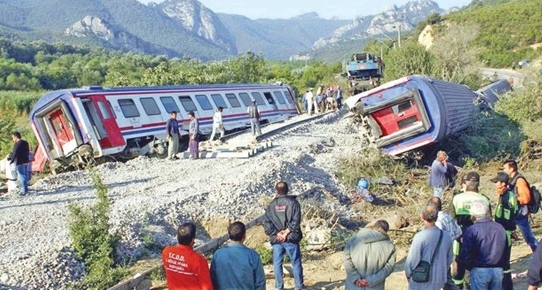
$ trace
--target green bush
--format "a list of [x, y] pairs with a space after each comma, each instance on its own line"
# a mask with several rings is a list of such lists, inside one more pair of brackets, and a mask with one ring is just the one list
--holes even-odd
[[262, 244], [263, 245], [259, 245], [255, 250], [259, 255], [263, 265], [266, 265], [272, 263], [273, 257], [272, 249]]
[[86, 275], [81, 283], [81, 287], [85, 289], [105, 289], [116, 284], [119, 280], [127, 274], [127, 270], [115, 264], [115, 249], [119, 241], [119, 237], [110, 233], [109, 218], [110, 201], [107, 195], [108, 191], [97, 172], [91, 170], [91, 175], [98, 200], [95, 205], [88, 207], [83, 207], [74, 203], [70, 204], [69, 208], [70, 214], [70, 235], [73, 240], [73, 246], [79, 258], [86, 265]]

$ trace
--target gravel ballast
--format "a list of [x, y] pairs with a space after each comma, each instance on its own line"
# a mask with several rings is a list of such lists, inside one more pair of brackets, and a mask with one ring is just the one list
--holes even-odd
[[[119, 252], [126, 261], [136, 260], [146, 253], [146, 241], [141, 237], [150, 234], [154, 243], [159, 246], [176, 243], [175, 230], [176, 225], [187, 220], [200, 220], [225, 217], [247, 221], [263, 213], [262, 197], [272, 198], [274, 192], [273, 188], [276, 181], [283, 180], [289, 183], [291, 193], [298, 193], [316, 186], [338, 197], [345, 192], [334, 176], [338, 159], [359, 149], [360, 134], [345, 111], [329, 114], [319, 119], [289, 130], [273, 139], [274, 147], [247, 159], [210, 159], [170, 161], [156, 158], [140, 157], [124, 163], [106, 163], [96, 167], [109, 192], [112, 201], [110, 219], [113, 229], [122, 233], [122, 241]], [[87, 171], [75, 171], [45, 177], [34, 184], [30, 195], [20, 196], [10, 192], [0, 198], [0, 289], [58, 289], [80, 279], [85, 273], [84, 265], [78, 261], [72, 248], [69, 233], [69, 214], [68, 207], [70, 203], [91, 204], [97, 200]], [[322, 204], [347, 216], [350, 210], [337, 199]], [[231, 145], [248, 143], [253, 137], [248, 134], [242, 134], [228, 141]], [[284, 122], [264, 127], [264, 132], [280, 127]], [[204, 240], [211, 238], [202, 230], [197, 239]], [[307, 117], [299, 115], [288, 122]]]

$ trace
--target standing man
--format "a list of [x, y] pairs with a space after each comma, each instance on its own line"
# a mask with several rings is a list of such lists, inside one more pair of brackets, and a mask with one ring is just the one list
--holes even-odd
[[527, 205], [531, 201], [530, 187], [527, 181], [518, 171], [518, 166], [516, 161], [512, 159], [508, 159], [503, 164], [503, 171], [508, 174], [510, 178], [509, 185], [509, 189], [514, 191], [517, 197], [519, 209], [515, 219], [516, 223], [520, 230], [526, 242], [534, 253], [538, 244], [538, 243], [532, 232], [529, 222], [529, 211]]
[[295, 290], [304, 289], [304, 284], [302, 263], [301, 250], [299, 244], [302, 238], [302, 234], [300, 225], [301, 221], [301, 207], [295, 196], [287, 194], [289, 190], [286, 182], [280, 181], [275, 186], [276, 196], [267, 207], [263, 224], [265, 232], [268, 235], [273, 248], [273, 261], [275, 277], [275, 289], [284, 289], [283, 278], [283, 260], [285, 252], [289, 257], [292, 264], [295, 285]]
[[213, 126], [212, 133], [210, 137], [210, 141], [213, 141], [214, 139], [215, 134], [217, 130], [220, 131], [220, 135], [219, 140], [221, 140], [224, 136], [225, 132], [223, 124], [223, 114], [222, 116], [223, 107], [219, 106], [213, 117]]
[[463, 235], [463, 242], [458, 259], [459, 264], [470, 271], [470, 290], [502, 290], [503, 270], [502, 266], [503, 252], [506, 247], [506, 234], [504, 228], [499, 224], [491, 220], [491, 215], [487, 203], [481, 200], [472, 201], [470, 210], [472, 215], [476, 220], [475, 223], [466, 230]]
[[168, 147], [168, 160], [175, 160], [179, 159], [177, 156], [179, 144], [179, 134], [180, 136], [179, 126], [176, 118], [178, 113], [175, 111], [170, 111], [170, 118], [166, 124], [166, 138], [169, 142]]
[[[438, 212], [438, 216], [435, 225], [444, 232], [449, 235], [452, 240], [452, 245], [454, 240], [458, 239], [462, 236], [462, 231], [456, 220], [447, 212], [442, 210], [442, 203], [440, 198], [436, 197], [432, 197], [428, 203], [434, 204], [437, 208]], [[453, 280], [451, 274], [451, 270], [449, 266], [447, 276], [447, 280], [443, 289], [446, 290], [454, 290], [458, 289]]]
[[[473, 201], [486, 203], [488, 208], [490, 209], [489, 198], [479, 192], [480, 177], [478, 173], [474, 172], [470, 172], [465, 176], [463, 177], [461, 183], [463, 192], [455, 195], [452, 199], [450, 206], [450, 214], [455, 218], [463, 233], [471, 226], [473, 225], [472, 216], [470, 210]], [[462, 239], [456, 239], [453, 243], [453, 250], [454, 258], [451, 267], [451, 274], [454, 284], [460, 289], [464, 289], [464, 282], [465, 270], [464, 265], [458, 263], [458, 257], [462, 243]]]
[[178, 246], [167, 246], [162, 253], [162, 258], [168, 289], [175, 290], [213, 290], [213, 287], [207, 262], [205, 258], [193, 250], [196, 233], [196, 226], [191, 222], [182, 224], [178, 227], [177, 234]]
[[[424, 225], [424, 229], [415, 235], [411, 244], [405, 263], [405, 272], [406, 276], [409, 281], [409, 289], [439, 289], [443, 288], [447, 280], [447, 275], [449, 266], [452, 261], [452, 240], [448, 235], [435, 226], [438, 215], [438, 209], [434, 204], [428, 203], [424, 208], [420, 216]], [[426, 282], [416, 282], [411, 279], [413, 271], [421, 261], [426, 261], [430, 263], [429, 280]]]
[[199, 127], [199, 123], [197, 119], [196, 120], [194, 111], [190, 111], [188, 114], [190, 121], [191, 121], [189, 125], [189, 148], [191, 156], [190, 158], [193, 159], [199, 159]]
[[256, 100], [252, 100], [252, 104], [248, 107], [247, 112], [249, 116], [251, 124], [252, 134], [254, 136], [256, 136], [261, 135], [261, 131], [259, 121], [260, 123], [260, 114], [259, 110], [257, 106]]
[[342, 107], [342, 89], [341, 91], [340, 86], [337, 86], [336, 91], [336, 102], [337, 108], [339, 111]]
[[496, 177], [491, 180], [495, 185], [498, 196], [498, 203], [495, 212], [495, 222], [499, 223], [505, 229], [507, 246], [506, 247], [503, 254], [503, 281], [502, 290], [513, 290], [513, 286], [510, 261], [512, 244], [511, 234], [516, 228], [515, 216], [516, 216], [518, 209], [518, 203], [514, 192], [508, 188], [509, 176], [504, 172], [498, 172]]
[[529, 263], [529, 266], [527, 274], [528, 283], [529, 285], [528, 290], [537, 290], [538, 286], [542, 284], [542, 247], [537, 247], [537, 249], [533, 255]]
[[219, 249], [214, 253], [211, 265], [211, 278], [213, 283], [214, 289], [219, 290], [235, 289], [242, 290], [265, 290], [266, 286], [266, 281], [265, 274], [261, 260], [257, 252], [245, 246], [244, 243], [246, 236], [246, 228], [244, 224], [238, 221], [231, 224], [228, 228], [228, 234], [231, 241], [229, 244]]
[[375, 222], [374, 226], [360, 229], [358, 233], [348, 239], [343, 252], [343, 260], [347, 276], [345, 283], [345, 290], [353, 290], [361, 288], [371, 290], [385, 290], [385, 279], [393, 272], [396, 259], [395, 245], [391, 241], [387, 233], [389, 226], [388, 222], [384, 220], [379, 220]]
[[15, 164], [17, 173], [17, 177], [21, 184], [21, 195], [25, 195], [28, 193], [28, 189], [29, 175], [28, 176], [29, 156], [30, 152], [29, 145], [27, 141], [21, 139], [21, 134], [16, 131], [12, 133], [12, 139], [14, 143], [13, 149], [9, 165]]
[[447, 174], [448, 170], [447, 163], [447, 155], [445, 151], [439, 151], [435, 160], [433, 161], [429, 178], [429, 184], [433, 189], [433, 196], [438, 197], [442, 199], [443, 192], [447, 184]]
[[315, 106], [314, 105], [314, 99], [313, 88], [309, 88], [307, 95], [306, 93], [306, 98], [308, 106], [307, 111], [309, 115], [312, 115], [313, 113], [313, 109], [316, 110]]

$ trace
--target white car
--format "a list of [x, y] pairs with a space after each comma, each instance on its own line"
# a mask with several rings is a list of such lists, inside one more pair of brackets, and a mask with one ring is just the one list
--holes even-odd
[[525, 66], [529, 66], [531, 62], [531, 60], [527, 59], [525, 59], [520, 61], [519, 60], [518, 65], [520, 68]]

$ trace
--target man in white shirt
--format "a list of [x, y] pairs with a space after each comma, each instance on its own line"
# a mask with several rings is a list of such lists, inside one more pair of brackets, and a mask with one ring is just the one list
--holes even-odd
[[223, 117], [222, 115], [223, 107], [219, 106], [213, 117], [213, 126], [212, 133], [210, 137], [209, 141], [213, 141], [217, 130], [220, 131], [220, 135], [219, 140], [221, 140], [224, 136], [225, 132], [223, 124]]

